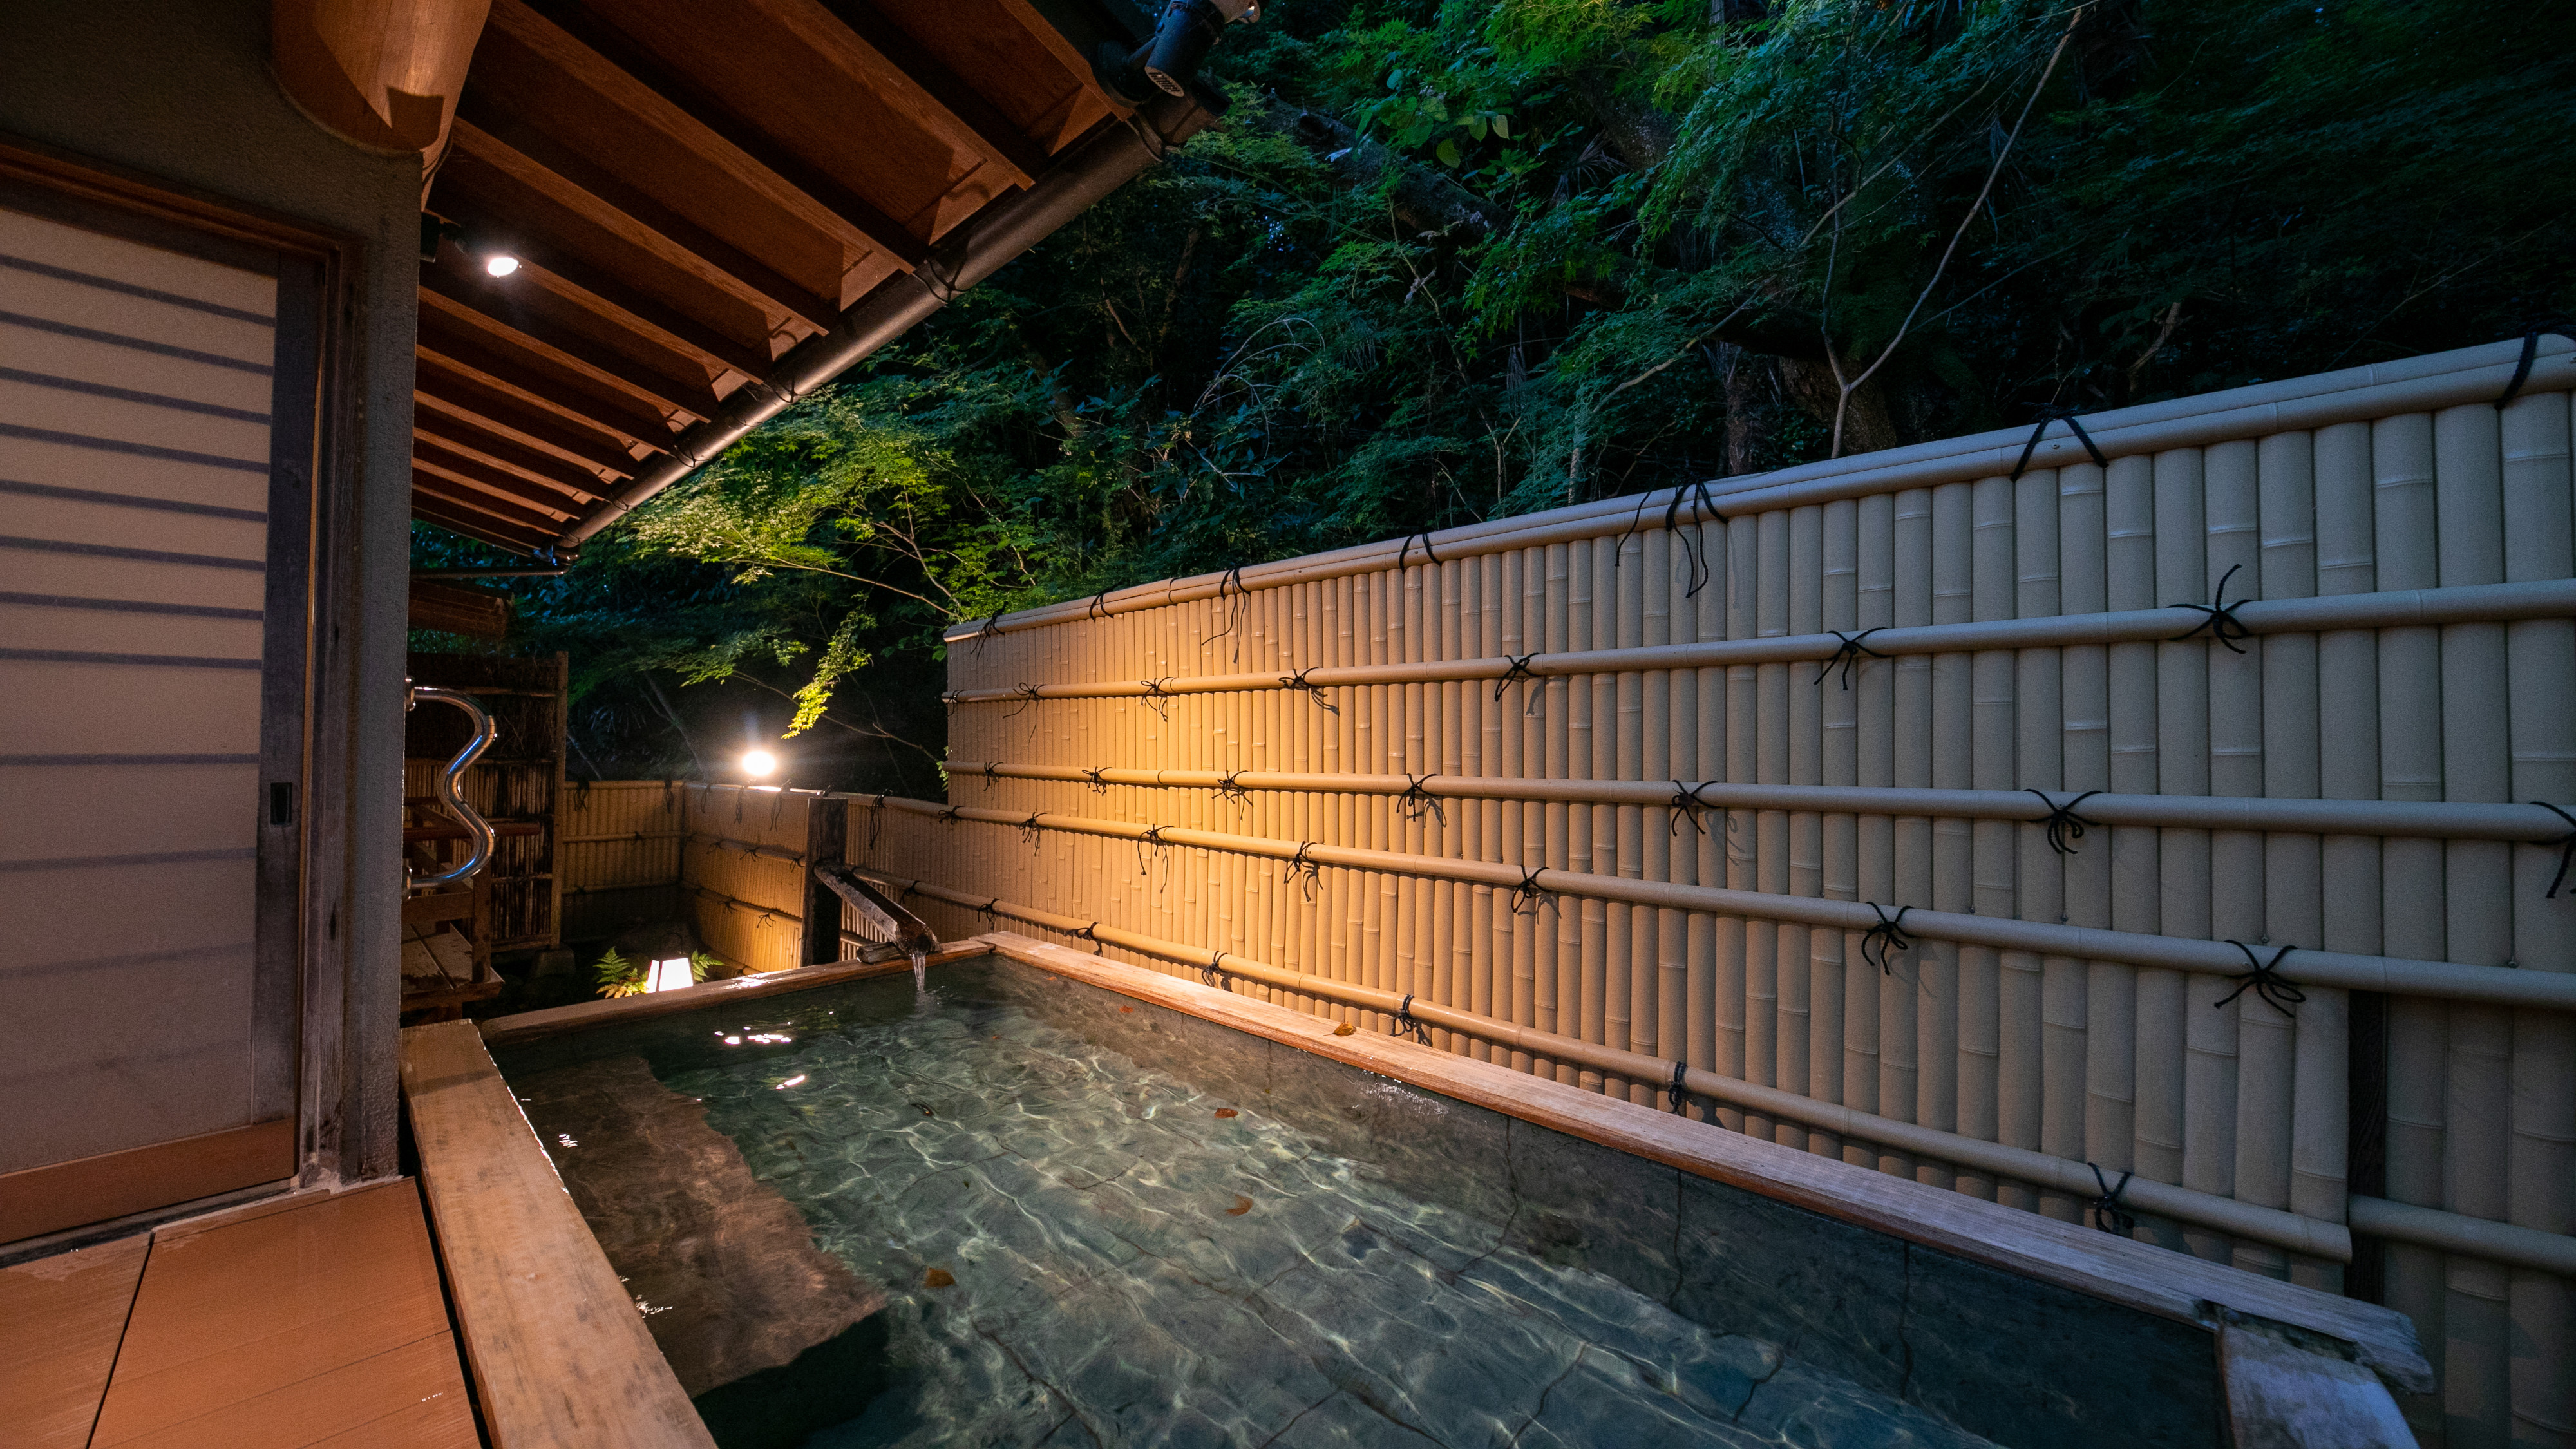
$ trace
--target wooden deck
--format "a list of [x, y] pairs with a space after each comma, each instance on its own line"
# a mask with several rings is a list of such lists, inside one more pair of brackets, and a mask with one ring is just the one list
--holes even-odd
[[416, 1183], [406, 1179], [330, 1195], [260, 1204], [0, 1270], [0, 1443], [15, 1449], [197, 1449], [218, 1444], [230, 1449], [476, 1449], [478, 1436]]

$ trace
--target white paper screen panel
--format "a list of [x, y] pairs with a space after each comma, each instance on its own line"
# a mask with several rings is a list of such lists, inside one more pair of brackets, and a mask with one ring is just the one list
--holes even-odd
[[[2207, 617], [2173, 605], [2335, 596], [2567, 579], [2576, 573], [2567, 348], [2549, 340], [2521, 397], [2496, 408], [2518, 349], [2493, 347], [2399, 364], [2404, 378], [2287, 381], [2272, 391], [2332, 402], [2319, 425], [2221, 436], [2007, 476], [2016, 438], [1993, 473], [1871, 490], [1862, 458], [1848, 486], [1794, 469], [1812, 501], [1765, 506], [1759, 479], [1715, 498], [1723, 517], [1663, 528], [1664, 498], [1460, 529], [1363, 568], [1335, 555], [1263, 566], [1250, 589], [1162, 604], [1138, 588], [1094, 619], [1080, 602], [949, 641], [951, 690], [1000, 692], [952, 711], [950, 759], [1045, 767], [1731, 783], [1850, 788], [1848, 812], [1452, 799], [1437, 814], [1382, 791], [1179, 787], [955, 774], [950, 802], [1568, 871], [2186, 938], [2446, 962], [2507, 974], [2576, 970], [2576, 891], [2551, 892], [2557, 825], [2511, 841], [2098, 825], [2061, 855], [2040, 823], [1871, 810], [1868, 788], [2576, 805], [2576, 619], [2529, 617], [2258, 635], [2230, 649], [2210, 636], [1858, 657], [1848, 681], [1814, 659], [1546, 676], [1281, 688], [1296, 672], [2171, 608], [2175, 636]], [[1563, 895], [1535, 906], [1504, 888], [1330, 867], [1306, 880], [1271, 860], [886, 811], [875, 860], [890, 874], [1438, 1002], [1925, 1126], [2340, 1224], [2352, 1191], [2561, 1235], [2576, 1229], [2576, 1016], [2398, 995], [2358, 1048], [2346, 993], [2313, 985], [2287, 1010], [2231, 977], [1932, 940], [1874, 963], [1862, 933]], [[2378, 1294], [2411, 1315], [2446, 1384], [2408, 1412], [2429, 1441], [2504, 1443], [2523, 1425], [2567, 1424], [2576, 1401], [2576, 1292], [2565, 1278], [2390, 1243]], [[2084, 1202], [1724, 1107], [1727, 1126], [2071, 1219]], [[2174, 1248], [2334, 1288], [2341, 1269], [2153, 1220], [2139, 1231]], [[1438, 1045], [1648, 1102], [1662, 1089], [1437, 1034]], [[2195, 400], [2086, 420], [2096, 433], [2194, 426]], [[2385, 1112], [2374, 1182], [2353, 1183], [2351, 1121]], [[1241, 674], [1262, 686], [1156, 697], [1142, 682]], [[1007, 698], [1024, 686], [1105, 684], [1122, 697]], [[2211, 397], [2207, 417], [2261, 419], [2270, 397]], [[945, 935], [983, 928], [972, 910], [928, 904]], [[1324, 1003], [1298, 1003], [1382, 1032], [1388, 1020]]]
[[273, 277], [0, 209], [0, 1101], [0, 1173], [246, 1125], [254, 1114], [252, 1024], [263, 597], [276, 282]]

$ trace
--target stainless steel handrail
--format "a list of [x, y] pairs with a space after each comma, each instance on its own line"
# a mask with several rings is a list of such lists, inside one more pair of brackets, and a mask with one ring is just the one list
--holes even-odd
[[462, 775], [497, 737], [497, 726], [489, 714], [466, 693], [440, 687], [411, 685], [407, 680], [406, 711], [425, 700], [450, 704], [464, 711], [473, 723], [474, 734], [443, 770], [440, 787], [445, 805], [469, 831], [474, 845], [465, 860], [445, 872], [421, 876], [406, 869], [406, 887], [414, 890], [463, 882], [478, 873], [489, 861], [495, 846], [495, 830], [463, 798], [460, 782]]

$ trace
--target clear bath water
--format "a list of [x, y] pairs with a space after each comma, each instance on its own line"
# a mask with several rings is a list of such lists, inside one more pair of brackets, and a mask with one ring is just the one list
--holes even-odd
[[[1455, 1104], [1355, 1072], [1343, 1101], [1239, 1100], [1194, 1087], [1181, 1072], [1104, 1046], [1061, 1010], [1032, 1010], [1037, 974], [984, 965], [944, 968], [920, 994], [908, 975], [627, 1028], [582, 1047], [553, 1047], [508, 1070], [579, 1073], [581, 1052], [641, 1055], [663, 1088], [703, 1102], [707, 1123], [737, 1146], [752, 1175], [800, 1210], [822, 1250], [883, 1291], [889, 1385], [851, 1419], [812, 1434], [813, 1449], [865, 1446], [1205, 1445], [1706, 1446], [1967, 1446], [1987, 1443], [1918, 1408], [1810, 1365], [1778, 1343], [1697, 1323], [1561, 1251], [1505, 1181], [1468, 1195], [1490, 1210], [1442, 1206], [1402, 1187], [1442, 1170], [1442, 1116]], [[584, 1180], [584, 1151], [568, 1135], [548, 1146], [586, 1203], [656, 1188]], [[1058, 983], [1115, 1027], [1137, 1020], [1114, 996]]]

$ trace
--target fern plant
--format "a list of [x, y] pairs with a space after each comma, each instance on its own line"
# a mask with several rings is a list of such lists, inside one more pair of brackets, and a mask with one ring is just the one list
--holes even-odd
[[[630, 961], [612, 947], [593, 968], [600, 993], [603, 997], [618, 998], [644, 993], [649, 985], [651, 966], [649, 961]], [[705, 951], [690, 953], [692, 983], [705, 981], [716, 959]]]

